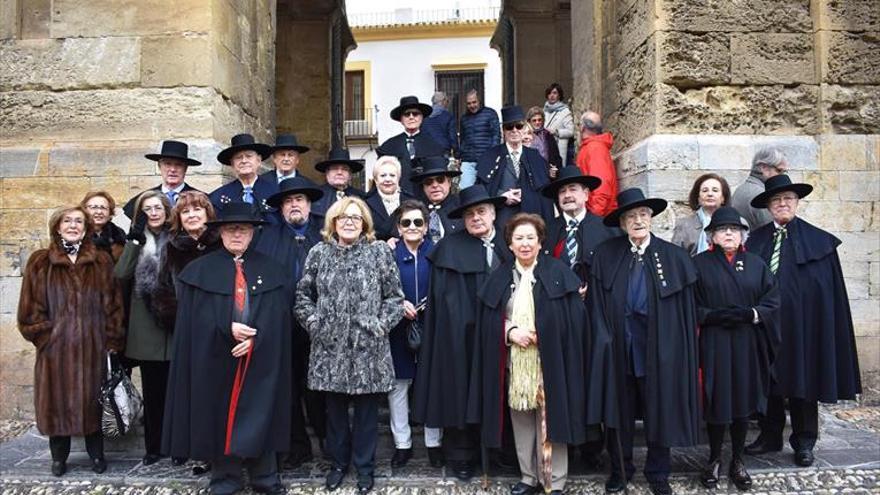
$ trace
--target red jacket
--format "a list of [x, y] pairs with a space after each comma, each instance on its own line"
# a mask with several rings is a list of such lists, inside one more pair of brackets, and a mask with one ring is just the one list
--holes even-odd
[[611, 134], [606, 132], [598, 135], [585, 137], [582, 141], [576, 160], [577, 165], [584, 174], [600, 178], [603, 183], [595, 190], [590, 192], [586, 208], [593, 214], [603, 217], [617, 208], [617, 200], [618, 186], [616, 169], [610, 153], [613, 143], [613, 138]]

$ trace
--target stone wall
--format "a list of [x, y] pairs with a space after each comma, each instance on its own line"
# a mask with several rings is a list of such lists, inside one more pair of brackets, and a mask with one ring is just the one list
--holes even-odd
[[245, 130], [267, 140], [274, 131], [274, 76], [275, 0], [0, 0], [0, 60], [4, 61], [0, 81], [0, 245], [0, 417], [32, 417], [31, 387], [34, 352], [17, 331], [15, 317], [23, 267], [30, 253], [46, 245], [48, 216], [56, 206], [78, 202], [88, 190], [105, 189], [120, 203], [159, 181], [155, 164], [142, 156], [159, 148], [160, 140], [174, 138], [186, 141], [203, 166], [190, 169], [187, 181], [208, 192], [223, 182], [223, 172], [215, 156], [232, 135]]
[[733, 187], [746, 178], [753, 153], [763, 145], [781, 146], [793, 166], [792, 177], [815, 185], [815, 192], [802, 203], [801, 216], [843, 239], [840, 253], [854, 317], [859, 353], [866, 384], [880, 387], [880, 157], [880, 0], [745, 0], [741, 2], [720, 2], [712, 0], [587, 0], [572, 3], [573, 63], [576, 114], [588, 108], [599, 110], [616, 140], [614, 149], [623, 186], [642, 186], [648, 193], [672, 200], [673, 207], [658, 218], [663, 235], [670, 236], [676, 218], [690, 213], [684, 202], [695, 177], [710, 171], [724, 175]]

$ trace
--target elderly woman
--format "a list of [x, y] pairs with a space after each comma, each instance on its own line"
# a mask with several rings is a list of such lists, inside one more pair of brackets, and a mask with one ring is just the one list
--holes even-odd
[[560, 84], [553, 82], [545, 91], [546, 102], [543, 107], [544, 119], [545, 120], [544, 127], [557, 141], [558, 154], [561, 158], [560, 166], [566, 166], [568, 162], [568, 146], [569, 140], [575, 135], [575, 126], [571, 111], [567, 104], [564, 101], [564, 92]]
[[[308, 385], [310, 389], [326, 392], [327, 418], [327, 448], [332, 458], [332, 466], [326, 478], [326, 488], [333, 491], [340, 486], [350, 464], [354, 464], [358, 476], [357, 483], [359, 492], [366, 493], [373, 488], [374, 459], [377, 440], [378, 407], [382, 395], [394, 389], [394, 373], [388, 335], [404, 315], [404, 301], [398, 269], [388, 245], [375, 239], [372, 220], [367, 205], [359, 198], [347, 197], [335, 202], [328, 211], [323, 232], [324, 241], [311, 249], [307, 256], [302, 277], [297, 286], [295, 314], [309, 334], [312, 342], [309, 360]], [[353, 426], [347, 410], [352, 402], [354, 411]]]
[[683, 247], [692, 257], [707, 250], [710, 244], [709, 235], [705, 229], [709, 223], [714, 212], [719, 208], [727, 203], [731, 196], [729, 185], [724, 178], [714, 173], [706, 173], [697, 178], [690, 191], [688, 198], [688, 204], [695, 213], [677, 221], [671, 243]]
[[397, 230], [391, 217], [393, 212], [397, 209], [403, 200], [412, 197], [401, 189], [399, 183], [401, 175], [401, 164], [397, 158], [391, 155], [380, 157], [372, 169], [374, 189], [365, 199], [374, 222], [375, 235], [377, 239], [386, 240], [397, 235]]
[[114, 200], [110, 194], [104, 191], [93, 191], [86, 194], [80, 205], [88, 213], [93, 227], [92, 242], [96, 247], [105, 251], [112, 255], [114, 261], [118, 260], [122, 253], [126, 240], [126, 234], [124, 230], [111, 222], [114, 215], [116, 205]]
[[105, 471], [99, 395], [107, 351], [115, 352], [121, 350], [123, 343], [122, 300], [112, 276], [113, 260], [109, 254], [96, 248], [92, 242], [91, 227], [86, 211], [79, 206], [56, 210], [49, 222], [50, 247], [35, 251], [30, 257], [24, 271], [17, 318], [20, 333], [37, 348], [34, 369], [34, 397], [37, 429], [48, 437], [52, 459], [51, 471], [56, 477], [65, 474], [72, 436], [84, 436], [86, 449], [91, 459], [93, 472], [100, 473]]
[[166, 195], [157, 190], [148, 190], [140, 195], [135, 204], [134, 217], [123, 252], [114, 269], [114, 277], [123, 282], [130, 282], [131, 290], [129, 317], [126, 341], [125, 356], [133, 366], [140, 366], [144, 404], [144, 437], [146, 453], [143, 458], [144, 465], [153, 464], [161, 458], [160, 451], [162, 421], [171, 348], [171, 330], [162, 327], [150, 310], [152, 296], [158, 287], [159, 275], [159, 258], [166, 242], [170, 205]]
[[586, 310], [578, 291], [580, 281], [567, 265], [554, 258], [539, 255], [545, 235], [544, 221], [537, 215], [520, 213], [511, 218], [505, 230], [505, 240], [516, 259], [505, 263], [493, 272], [478, 293], [480, 303], [477, 324], [477, 338], [468, 403], [468, 421], [482, 424], [483, 445], [495, 448], [501, 447], [503, 408], [502, 401], [507, 399], [522, 479], [510, 489], [512, 494], [519, 495], [537, 493], [539, 484], [552, 493], [561, 493], [565, 486], [568, 470], [567, 445], [583, 443], [585, 430], [585, 392], [584, 339], [587, 332]]
[[732, 446], [732, 458], [728, 471], [729, 479], [741, 490], [749, 489], [752, 482], [742, 460], [749, 418], [756, 413], [765, 413], [771, 383], [771, 366], [775, 347], [779, 341], [779, 317], [780, 297], [775, 278], [762, 258], [743, 249], [744, 232], [749, 229], [733, 207], [722, 207], [715, 212], [706, 230], [711, 242], [709, 249], [693, 258], [699, 273], [696, 290], [696, 300], [701, 330], [699, 338], [701, 367], [703, 375], [703, 403], [710, 444], [710, 458], [699, 479], [706, 488], [715, 488], [718, 484], [724, 431], [729, 428]]
[[550, 177], [555, 179], [558, 169], [562, 163], [556, 138], [543, 126], [545, 121], [543, 111], [541, 107], [535, 106], [529, 109], [527, 113], [527, 123], [533, 133], [532, 144], [526, 143], [525, 135], [523, 141], [525, 145], [538, 150], [542, 157], [548, 162]]

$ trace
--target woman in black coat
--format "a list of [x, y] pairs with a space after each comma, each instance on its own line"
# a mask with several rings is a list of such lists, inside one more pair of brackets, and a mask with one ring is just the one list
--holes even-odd
[[702, 371], [704, 414], [710, 441], [710, 460], [701, 474], [701, 483], [708, 488], [715, 488], [718, 484], [724, 431], [729, 425], [732, 447], [732, 459], [728, 469], [729, 477], [740, 490], [747, 490], [751, 485], [751, 479], [742, 462], [742, 457], [749, 418], [752, 414], [765, 412], [771, 383], [771, 366], [775, 347], [779, 341], [779, 314], [780, 298], [776, 280], [763, 259], [742, 249], [742, 240], [747, 229], [736, 210], [730, 207], [722, 207], [716, 211], [706, 229], [710, 242], [710, 248], [693, 259], [699, 273], [696, 292], [700, 330], [700, 359]]

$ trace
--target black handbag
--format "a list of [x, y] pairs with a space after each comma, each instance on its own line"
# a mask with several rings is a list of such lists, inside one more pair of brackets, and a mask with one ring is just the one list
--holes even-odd
[[100, 394], [100, 400], [102, 413], [101, 418], [101, 426], [104, 436], [110, 438], [117, 438], [125, 435], [131, 431], [141, 416], [143, 405], [143, 399], [129, 377], [120, 366], [114, 366], [109, 354], [107, 358], [107, 374], [102, 383]]
[[[406, 335], [407, 345], [410, 350], [415, 353], [419, 351], [422, 341], [422, 326], [418, 318], [409, 321], [406, 328]], [[424, 300], [420, 305], [416, 307], [416, 311], [419, 313], [423, 311], [427, 303]]]

